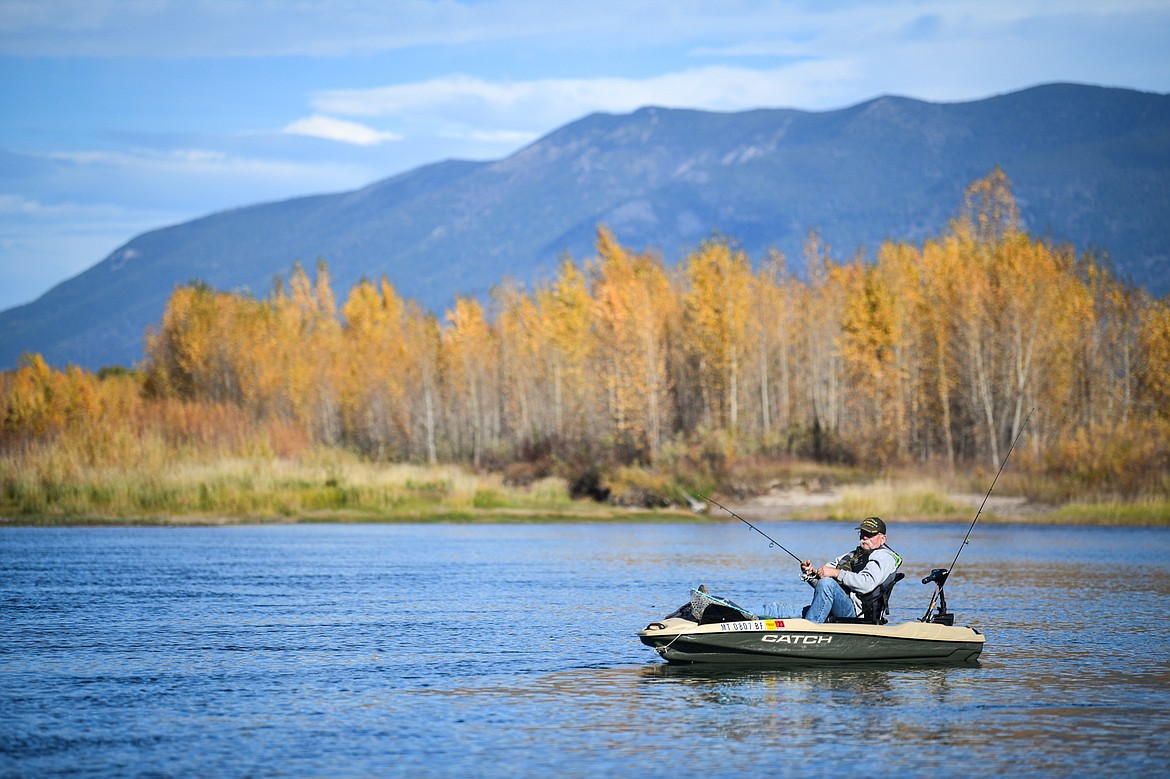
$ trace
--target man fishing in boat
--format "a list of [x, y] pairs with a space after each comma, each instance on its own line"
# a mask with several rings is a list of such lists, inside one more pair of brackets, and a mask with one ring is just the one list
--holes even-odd
[[934, 597], [927, 613], [919, 621], [888, 625], [886, 618], [891, 589], [905, 575], [897, 570], [903, 560], [887, 544], [887, 525], [880, 517], [867, 517], [858, 524], [859, 546], [816, 569], [746, 520], [725, 509], [798, 561], [804, 578], [815, 590], [811, 603], [803, 608], [770, 603], [754, 613], [726, 599], [710, 594], [705, 585], [691, 591], [691, 599], [676, 611], [640, 631], [638, 638], [669, 662], [729, 663], [762, 662], [771, 664], [866, 663], [938, 663], [967, 662], [979, 657], [985, 638], [974, 628], [954, 626], [954, 615], [946, 610], [941, 590], [948, 569], [936, 569], [922, 584], [934, 583], [941, 604], [934, 614]]
[[[750, 612], [729, 601], [722, 602], [754, 618], [789, 619], [799, 617], [815, 623], [834, 621], [859, 621], [874, 624], [885, 624], [890, 594], [894, 585], [905, 576], [897, 571], [903, 560], [887, 543], [887, 526], [881, 518], [873, 516], [863, 519], [856, 529], [859, 533], [859, 543], [856, 548], [815, 569], [809, 560], [800, 560], [801, 578], [815, 589], [811, 603], [803, 608], [779, 601], [764, 605], [754, 612]], [[701, 584], [692, 594], [691, 613], [701, 613], [705, 608], [705, 601], [712, 599], [706, 586]], [[671, 616], [684, 614], [685, 606]]]
[[[872, 516], [864, 519], [856, 529], [859, 533], [859, 546], [815, 570], [808, 560], [801, 562], [802, 578], [815, 588], [811, 603], [802, 610], [802, 617], [812, 622], [824, 623], [831, 617], [839, 619], [870, 618], [876, 623], [884, 616], [889, 591], [897, 579], [896, 573], [902, 562], [902, 558], [887, 545], [887, 526], [881, 518]], [[796, 615], [782, 613], [786, 608], [774, 603], [764, 607], [761, 616], [791, 617]]]
[[[937, 587], [925, 614], [918, 621], [889, 625], [886, 619], [891, 589], [905, 575], [898, 571], [902, 558], [887, 545], [887, 525], [880, 517], [867, 517], [858, 524], [859, 542], [857, 548], [816, 569], [752, 523], [707, 496], [699, 496], [735, 517], [801, 564], [802, 578], [815, 589], [811, 603], [802, 609], [773, 602], [753, 613], [726, 599], [712, 595], [704, 585], [692, 590], [689, 602], [639, 632], [639, 639], [670, 663], [730, 663], [759, 662], [782, 665], [848, 663], [942, 663], [969, 662], [978, 658], [985, 642], [983, 635], [973, 628], [954, 625], [954, 614], [948, 611], [942, 589], [950, 569], [937, 568], [921, 582]], [[981, 512], [982, 506], [963, 541], [965, 545]], [[996, 479], [1006, 464], [1006, 456]]]
[[[897, 570], [903, 561], [887, 544], [887, 525], [880, 517], [867, 517], [858, 524], [859, 546], [818, 568], [780, 547], [801, 564], [802, 577], [815, 589], [810, 605], [802, 607], [771, 603], [754, 613], [709, 592], [704, 585], [691, 591], [691, 600], [667, 617], [651, 623], [639, 633], [640, 640], [669, 662], [729, 664], [759, 662], [779, 665], [849, 663], [949, 663], [973, 661], [981, 653], [985, 638], [971, 627], [956, 627], [944, 601], [937, 613], [924, 615], [921, 620], [891, 625], [886, 620], [890, 590], [904, 575]], [[947, 569], [938, 569], [922, 582], [936, 584], [939, 599]]]

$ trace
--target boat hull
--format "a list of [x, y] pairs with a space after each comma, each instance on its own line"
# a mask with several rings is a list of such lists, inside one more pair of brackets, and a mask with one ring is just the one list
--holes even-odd
[[919, 622], [886, 625], [815, 623], [803, 619], [755, 620], [699, 625], [689, 620], [674, 618], [652, 624], [638, 633], [640, 640], [669, 662], [690, 663], [793, 665], [861, 663], [897, 664], [918, 663], [955, 664], [972, 662], [978, 658], [984, 645], [984, 636], [972, 628]]

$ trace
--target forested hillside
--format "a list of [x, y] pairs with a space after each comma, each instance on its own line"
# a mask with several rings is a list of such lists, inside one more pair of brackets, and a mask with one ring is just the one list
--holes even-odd
[[778, 254], [755, 270], [744, 253], [726, 240], [705, 241], [675, 263], [621, 246], [607, 229], [598, 230], [595, 257], [582, 262], [566, 257], [554, 279], [531, 292], [501, 285], [488, 311], [474, 298], [460, 298], [442, 320], [401, 296], [388, 281], [358, 283], [337, 301], [324, 263], [313, 277], [298, 265], [283, 286], [264, 299], [196, 284], [176, 289], [158, 326], [150, 331], [143, 373], [99, 378], [76, 369], [60, 374], [32, 356], [0, 383], [5, 450], [40, 445], [70, 434], [94, 461], [118, 458], [149, 428], [193, 446], [219, 446], [242, 429], [266, 430], [268, 452], [320, 445], [353, 449], [376, 461], [467, 463], [534, 479], [554, 472], [574, 482], [625, 466], [669, 467], [710, 476], [723, 461], [755, 455], [789, 456], [876, 466], [929, 462], [996, 467], [1033, 408], [1019, 456], [1028, 467], [1077, 491], [1119, 495], [1166, 494], [1170, 468], [1170, 304], [1119, 280], [1091, 258], [1022, 232], [1008, 180], [999, 169], [970, 186], [952, 227], [920, 244], [886, 242], [872, 264], [828, 256], [813, 234], [806, 245], [807, 280], [789, 273]]

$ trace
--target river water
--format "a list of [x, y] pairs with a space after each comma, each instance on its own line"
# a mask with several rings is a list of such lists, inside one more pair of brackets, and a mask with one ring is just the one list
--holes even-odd
[[[911, 777], [1010, 775], [1161, 775], [1170, 755], [1170, 529], [977, 526], [947, 588], [950, 610], [988, 636], [982, 659], [972, 666], [715, 671], [666, 665], [636, 640], [636, 631], [680, 605], [699, 582], [742, 604], [808, 597], [792, 559], [741, 524], [309, 525], [200, 528], [0, 528], [0, 774], [6, 777], [94, 776], [281, 777], [461, 776], [734, 776], [798, 772], [820, 775], [877, 771]], [[917, 581], [934, 567], [950, 565], [968, 527], [964, 524], [891, 525], [890, 544], [903, 556], [908, 579], [894, 591], [892, 621], [916, 619], [925, 610], [932, 590]], [[822, 562], [856, 542], [849, 525], [775, 522], [760, 526], [789, 549]]]

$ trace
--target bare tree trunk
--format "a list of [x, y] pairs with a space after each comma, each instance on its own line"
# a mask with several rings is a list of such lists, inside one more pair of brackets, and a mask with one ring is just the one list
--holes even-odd
[[761, 422], [762, 430], [765, 436], [770, 433], [771, 429], [770, 399], [768, 371], [768, 363], [766, 357], [766, 350], [761, 349], [759, 372], [759, 382], [761, 409]]
[[729, 422], [732, 429], [736, 428], [738, 421], [738, 349], [734, 341], [731, 346], [729, 388]]
[[431, 383], [428, 379], [424, 384], [425, 431], [427, 456], [429, 464], [434, 465], [437, 463], [437, 456], [435, 440], [435, 426], [433, 400], [433, 392]]
[[978, 338], [974, 340], [974, 355], [975, 387], [979, 405], [982, 409], [987, 430], [990, 459], [993, 468], [999, 464], [998, 445], [998, 432], [996, 428], [994, 413], [994, 389], [989, 375], [990, 369], [984, 364], [983, 351]]

